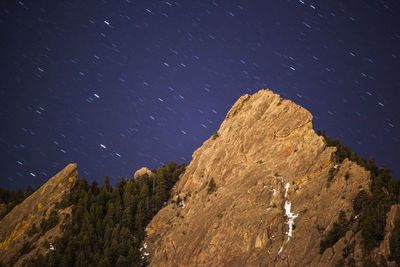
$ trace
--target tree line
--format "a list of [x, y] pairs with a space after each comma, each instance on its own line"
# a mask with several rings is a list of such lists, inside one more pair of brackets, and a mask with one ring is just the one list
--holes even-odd
[[0, 188], [0, 220], [10, 212], [13, 208], [24, 200], [29, 196], [35, 191], [31, 186], [28, 186], [26, 190], [24, 190], [20, 189], [15, 191], [11, 190], [8, 190]]
[[105, 178], [104, 182], [100, 187], [95, 180], [90, 186], [85, 179], [81, 178], [71, 192], [57, 207], [61, 208], [72, 206], [72, 215], [67, 224], [63, 226], [63, 234], [51, 244], [52, 248], [46, 255], [39, 255], [36, 259], [29, 263], [30, 266], [144, 266], [147, 262], [142, 243], [145, 236], [145, 228], [152, 218], [166, 203], [170, 197], [170, 190], [177, 181], [179, 176], [185, 169], [185, 164], [177, 165], [174, 161], [155, 170], [151, 175], [145, 174], [134, 179], [127, 179], [121, 178], [113, 188], [108, 177]]
[[[353, 201], [353, 213], [350, 219], [352, 223], [357, 223], [357, 231], [361, 231], [362, 241], [362, 250], [365, 258], [365, 262], [372, 262], [367, 257], [372, 250], [377, 247], [384, 238], [386, 222], [386, 216], [392, 205], [400, 203], [400, 181], [392, 177], [390, 168], [384, 164], [379, 168], [372, 156], [368, 161], [364, 158], [351, 151], [349, 147], [341, 144], [340, 140], [334, 140], [323, 131], [318, 131], [317, 134], [323, 136], [328, 146], [335, 146], [337, 149], [334, 156], [337, 163], [341, 163], [347, 158], [368, 170], [371, 174], [370, 179], [371, 179], [369, 192], [361, 190]], [[348, 223], [344, 224], [343, 213], [336, 226], [330, 231], [335, 231], [335, 234], [328, 232], [326, 239], [321, 242], [321, 253], [328, 247], [333, 246], [339, 239], [336, 233], [341, 233], [340, 237], [344, 236], [344, 231], [338, 231], [338, 225], [348, 228]], [[400, 264], [400, 256], [398, 252], [400, 248], [400, 234], [394, 234], [390, 241], [391, 253], [390, 260], [394, 260]], [[399, 233], [400, 229], [395, 229], [395, 233]], [[358, 215], [358, 220], [351, 219]], [[400, 227], [400, 222], [398, 222], [396, 227]], [[332, 236], [336, 238], [330, 240]], [[337, 240], [334, 242], [331, 240]]]

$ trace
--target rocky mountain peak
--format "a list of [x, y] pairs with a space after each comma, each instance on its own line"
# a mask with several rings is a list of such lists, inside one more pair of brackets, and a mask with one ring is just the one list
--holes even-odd
[[[341, 210], [349, 217], [353, 199], [361, 189], [368, 190], [369, 172], [352, 162], [345, 160], [339, 165], [331, 159], [336, 148], [326, 146], [324, 139], [316, 134], [312, 127], [312, 115], [308, 111], [289, 100], [285, 100], [270, 90], [262, 90], [252, 95], [244, 95], [233, 105], [219, 129], [194, 152], [192, 161], [176, 185], [174, 193], [174, 200], [167, 204], [153, 219], [148, 226], [146, 243], [151, 266], [194, 266], [199, 265], [220, 266], [255, 266], [268, 264], [282, 266], [328, 265], [333, 264], [339, 260], [337, 255], [320, 254], [319, 244], [327, 230], [331, 228]], [[334, 179], [328, 179], [331, 168], [337, 169]]]
[[212, 177], [221, 187], [227, 182], [234, 182], [241, 173], [268, 169], [271, 176], [284, 177], [285, 182], [291, 184], [311, 175], [315, 176], [317, 172], [331, 165], [331, 157], [336, 149], [332, 147], [326, 147], [323, 137], [317, 136], [312, 128], [312, 116], [308, 111], [288, 100], [284, 100], [278, 95], [269, 90], [262, 90], [252, 95], [243, 95], [232, 107], [217, 132], [198, 149], [194, 152], [192, 161], [178, 185], [177, 190], [181, 192], [197, 188], [191, 188], [193, 183], [197, 185], [208, 181]]

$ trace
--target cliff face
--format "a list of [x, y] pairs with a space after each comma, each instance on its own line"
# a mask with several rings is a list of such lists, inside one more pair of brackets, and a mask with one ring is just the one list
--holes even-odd
[[[193, 153], [193, 159], [174, 189], [174, 200], [183, 199], [178, 204], [172, 200], [154, 217], [146, 229], [148, 236], [145, 240], [151, 266], [266, 266], [320, 266], [324, 265], [333, 266], [341, 259], [344, 246], [328, 249], [320, 256], [320, 241], [332, 227], [342, 209], [350, 217], [353, 199], [361, 189], [368, 191], [369, 172], [352, 162], [345, 160], [341, 165], [336, 165], [331, 158], [336, 148], [326, 146], [323, 137], [318, 136], [312, 128], [312, 116], [308, 111], [288, 100], [284, 100], [269, 90], [262, 90], [255, 94], [242, 96], [232, 107], [218, 131]], [[328, 182], [328, 173], [331, 168], [335, 168], [338, 173]], [[217, 187], [210, 193], [208, 184], [212, 177]], [[348, 240], [355, 240], [356, 236], [350, 230], [347, 236]], [[355, 254], [359, 251], [359, 237], [356, 241]], [[356, 259], [362, 255], [354, 255]]]
[[[56, 225], [44, 233], [40, 233], [40, 226], [42, 221], [48, 218], [52, 209], [57, 205], [55, 204], [61, 201], [64, 195], [68, 194], [77, 181], [77, 168], [76, 164], [70, 164], [53, 177], [36, 191], [17, 206], [0, 221], [0, 262], [9, 265], [19, 266], [28, 264], [27, 260], [34, 257], [40, 253], [45, 255], [50, 249], [54, 249], [51, 244], [54, 239], [61, 234], [62, 224], [66, 218], [67, 214], [71, 214], [71, 208], [60, 209], [56, 209], [59, 221]], [[35, 226], [36, 231], [31, 228]]]

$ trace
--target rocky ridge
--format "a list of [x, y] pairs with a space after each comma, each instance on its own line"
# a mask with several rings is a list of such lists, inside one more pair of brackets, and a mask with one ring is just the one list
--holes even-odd
[[[320, 255], [320, 242], [338, 219], [340, 211], [344, 211], [348, 220], [352, 212], [352, 201], [361, 190], [369, 191], [370, 174], [365, 169], [346, 159], [339, 165], [332, 159], [336, 148], [326, 146], [323, 137], [317, 135], [312, 128], [312, 115], [305, 109], [288, 100], [284, 100], [269, 90], [262, 90], [252, 95], [242, 96], [232, 107], [217, 132], [193, 153], [192, 161], [174, 188], [174, 198], [152, 220], [146, 230], [148, 235], [146, 243], [150, 266], [266, 266], [335, 266], [342, 259], [342, 250], [350, 242], [354, 243], [352, 255], [357, 263], [361, 260], [360, 235], [353, 228], [337, 243]], [[211, 178], [215, 181], [216, 187], [210, 195], [208, 188]], [[335, 169], [335, 177], [329, 177], [330, 169]], [[377, 255], [387, 255], [387, 251], [379, 251]]]
[[[59, 221], [56, 225], [44, 233], [39, 233], [41, 222], [49, 216], [51, 211], [73, 187], [77, 180], [77, 168], [76, 164], [70, 164], [62, 170], [17, 206], [0, 221], [0, 262], [15, 266], [22, 266], [27, 264], [27, 260], [39, 254], [46, 254], [49, 250], [54, 249], [51, 242], [62, 233], [61, 229], [65, 219], [71, 214], [71, 208], [57, 209]], [[33, 224], [39, 229], [37, 232], [32, 231]]]

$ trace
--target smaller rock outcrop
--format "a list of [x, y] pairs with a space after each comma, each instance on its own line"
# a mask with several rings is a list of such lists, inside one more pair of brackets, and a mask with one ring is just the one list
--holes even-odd
[[[62, 170], [17, 206], [0, 221], [0, 262], [10, 266], [25, 266], [29, 260], [40, 253], [44, 255], [50, 250], [54, 249], [52, 243], [56, 237], [61, 235], [62, 231], [62, 227], [68, 214], [71, 215], [71, 207], [60, 208], [56, 206], [62, 201], [64, 196], [70, 193], [77, 180], [77, 164], [69, 164]], [[50, 223], [49, 217], [52, 219]]]
[[149, 175], [150, 177], [153, 173], [146, 167], [142, 167], [141, 169], [137, 170], [134, 174], [134, 179], [136, 179], [136, 178], [145, 174]]
[[[386, 218], [386, 223], [384, 240], [381, 242], [379, 248], [375, 249], [376, 258], [378, 258], [379, 254], [384, 255], [385, 259], [390, 259], [390, 253], [391, 255], [390, 246], [390, 239], [395, 228], [395, 225], [398, 220], [400, 220], [400, 205], [392, 205], [390, 211], [387, 213]], [[397, 266], [395, 262], [388, 262], [388, 266]]]

